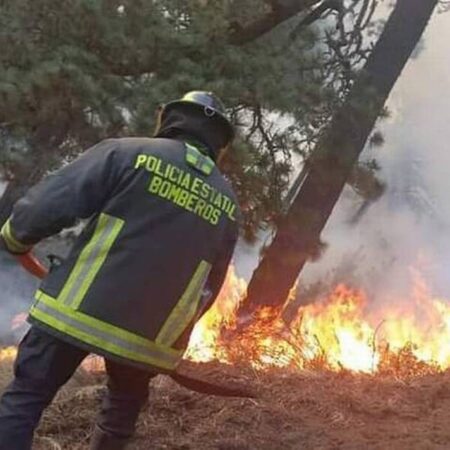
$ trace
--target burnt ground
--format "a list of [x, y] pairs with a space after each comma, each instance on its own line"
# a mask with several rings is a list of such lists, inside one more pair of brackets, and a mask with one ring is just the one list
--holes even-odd
[[[166, 377], [159, 377], [153, 381], [148, 405], [142, 414], [136, 438], [130, 448], [138, 450], [150, 449], [207, 450], [332, 449], [421, 449], [450, 449], [450, 372], [402, 380], [391, 377], [372, 377], [347, 373], [307, 372], [294, 374], [277, 370], [264, 374], [242, 369], [221, 366], [217, 364], [194, 365], [194, 370], [204, 378], [218, 380], [222, 383], [251, 389], [256, 397], [252, 399], [220, 398], [191, 392], [179, 386]], [[68, 450], [86, 450], [91, 427], [101, 398], [103, 377], [85, 373], [80, 371], [63, 391], [44, 417], [35, 448], [39, 450], [61, 449]], [[4, 388], [10, 369], [10, 364], [0, 365], [0, 392]]]

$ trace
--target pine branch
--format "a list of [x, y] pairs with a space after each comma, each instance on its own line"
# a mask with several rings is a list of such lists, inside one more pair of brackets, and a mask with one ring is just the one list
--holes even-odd
[[295, 40], [303, 29], [320, 19], [325, 13], [331, 10], [341, 12], [343, 7], [342, 0], [326, 0], [320, 4], [316, 7], [303, 18], [300, 21], [290, 35], [290, 40]]
[[272, 30], [276, 26], [302, 12], [307, 10], [320, 2], [320, 0], [280, 0], [276, 2], [271, 1], [272, 10], [268, 13], [249, 24], [243, 27], [239, 25], [234, 24], [233, 29], [229, 37], [229, 43], [236, 45], [243, 45], [260, 37]]

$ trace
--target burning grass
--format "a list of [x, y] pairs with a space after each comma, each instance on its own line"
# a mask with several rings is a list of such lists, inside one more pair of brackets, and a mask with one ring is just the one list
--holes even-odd
[[[281, 309], [261, 308], [251, 317], [239, 318], [237, 312], [246, 284], [237, 278], [231, 269], [220, 298], [195, 328], [183, 366], [191, 375], [228, 385], [236, 384], [257, 394], [255, 399], [224, 399], [189, 392], [164, 376], [154, 379], [148, 406], [142, 415], [134, 449], [218, 449], [223, 450], [272, 449], [446, 449], [450, 447], [450, 372], [450, 307], [446, 301], [434, 298], [423, 279], [415, 271], [408, 301], [393, 299], [382, 308], [372, 309], [364, 292], [339, 285], [313, 303], [304, 306], [287, 322]], [[46, 413], [38, 434], [38, 449], [82, 450], [86, 448], [103, 388], [102, 362], [97, 358], [88, 360]], [[16, 349], [8, 348], [0, 352], [0, 392], [10, 376], [11, 362]]]
[[447, 301], [435, 298], [418, 272], [412, 271], [411, 291], [407, 299], [388, 299], [384, 307], [373, 308], [364, 292], [341, 284], [312, 303], [300, 308], [295, 316], [287, 321], [282, 310], [274, 308], [263, 308], [256, 311], [253, 316], [242, 319], [237, 313], [240, 300], [245, 292], [245, 284], [230, 271], [221, 296], [211, 310], [203, 317], [194, 330], [187, 355], [191, 360], [199, 362], [218, 361], [231, 364], [246, 362], [256, 369], [275, 367], [297, 370], [308, 370], [315, 369], [336, 371], [347, 370], [357, 372], [387, 374], [398, 376], [417, 376], [440, 372], [450, 367], [450, 306]]
[[[245, 294], [246, 284], [236, 276], [231, 267], [222, 292], [214, 305], [202, 318], [194, 329], [185, 358], [197, 362], [219, 362], [232, 365], [248, 364], [255, 369], [263, 371], [275, 367], [295, 371], [311, 370], [348, 371], [378, 374], [389, 374], [402, 378], [437, 373], [450, 367], [450, 305], [446, 300], [434, 298], [428, 286], [418, 272], [413, 270], [410, 293], [407, 299], [395, 298], [383, 303], [388, 306], [373, 308], [379, 303], [377, 299], [371, 303], [363, 291], [340, 284], [308, 305], [300, 307], [296, 313], [287, 319], [283, 308], [260, 308], [250, 317], [241, 317], [238, 313], [241, 300]], [[102, 370], [102, 362], [95, 358], [85, 362], [85, 368], [92, 371]], [[10, 348], [0, 351], [0, 360], [10, 357], [16, 350]], [[23, 314], [13, 318], [13, 327], [19, 328], [24, 319]]]

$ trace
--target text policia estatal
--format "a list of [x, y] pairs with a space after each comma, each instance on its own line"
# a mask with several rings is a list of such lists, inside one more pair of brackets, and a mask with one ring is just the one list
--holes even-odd
[[181, 207], [195, 214], [213, 225], [217, 225], [222, 214], [225, 213], [232, 222], [236, 220], [235, 216], [236, 206], [230, 198], [219, 192], [202, 179], [194, 176], [188, 172], [184, 171], [178, 167], [164, 161], [157, 157], [152, 155], [141, 154], [136, 157], [135, 169], [144, 169], [153, 174], [148, 189], [150, 193], [172, 202]]

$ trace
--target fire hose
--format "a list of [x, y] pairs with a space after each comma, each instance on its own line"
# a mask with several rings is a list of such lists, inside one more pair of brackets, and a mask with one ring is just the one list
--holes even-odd
[[[188, 389], [199, 393], [224, 397], [254, 398], [256, 396], [247, 390], [238, 388], [232, 388], [188, 376], [177, 372], [168, 374], [176, 383]], [[42, 264], [42, 262], [31, 252], [21, 255], [16, 255], [17, 259], [24, 269], [39, 279], [43, 279], [48, 275], [50, 270]], [[49, 257], [52, 266], [54, 264], [50, 258], [56, 258], [49, 256]]]

